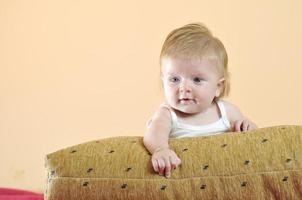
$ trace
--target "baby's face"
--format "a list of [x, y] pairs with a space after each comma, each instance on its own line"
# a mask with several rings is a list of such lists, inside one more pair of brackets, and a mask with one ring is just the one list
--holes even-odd
[[162, 65], [162, 78], [163, 82], [166, 101], [173, 109], [189, 114], [196, 114], [207, 110], [211, 105], [215, 97], [219, 96], [220, 92], [220, 89], [223, 85], [224, 78], [218, 73], [217, 64], [216, 60], [210, 60], [206, 59], [198, 62], [192, 62], [189, 60], [184, 60], [167, 58], [163, 58], [161, 63]]

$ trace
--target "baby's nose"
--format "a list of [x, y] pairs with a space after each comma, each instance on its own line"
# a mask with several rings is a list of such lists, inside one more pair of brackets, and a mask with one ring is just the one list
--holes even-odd
[[185, 84], [181, 84], [179, 89], [181, 93], [182, 92], [187, 93], [187, 92], [191, 92], [192, 91], [191, 87], [187, 84], [183, 83]]

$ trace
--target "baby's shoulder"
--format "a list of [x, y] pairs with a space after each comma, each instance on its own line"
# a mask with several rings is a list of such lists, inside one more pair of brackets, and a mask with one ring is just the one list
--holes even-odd
[[242, 114], [239, 108], [235, 105], [234, 104], [224, 100], [220, 100], [223, 104], [225, 108], [226, 113], [229, 120], [236, 119], [242, 116]]
[[166, 118], [168, 117], [169, 119], [170, 115], [170, 112], [171, 108], [168, 104], [164, 103], [163, 103], [161, 104], [160, 104], [158, 108], [154, 114], [154, 116], [158, 117], [162, 117]]
[[161, 104], [158, 108], [154, 113], [152, 117], [148, 120], [147, 125], [148, 127], [152, 122], [156, 121], [162, 123], [170, 123], [171, 121], [170, 107], [166, 104]]
[[230, 110], [231, 111], [237, 109], [237, 106], [236, 106], [232, 103], [225, 100], [219, 100], [219, 102], [223, 103], [224, 106], [226, 110]]

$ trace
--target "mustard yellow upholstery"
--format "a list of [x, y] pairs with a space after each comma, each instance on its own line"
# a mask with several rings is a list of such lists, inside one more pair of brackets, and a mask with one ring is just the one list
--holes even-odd
[[46, 165], [48, 177], [47, 189], [45, 195], [47, 200], [85, 200], [89, 199], [100, 200], [127, 200], [196, 199], [210, 200], [219, 199], [241, 200], [245, 199], [276, 199], [285, 200], [302, 199], [302, 126], [276, 126], [239, 133], [228, 133], [212, 136], [193, 138], [169, 139], [170, 146], [182, 160], [182, 165], [173, 171], [169, 179], [154, 173], [150, 160], [151, 156], [145, 148], [141, 137], [117, 137], [104, 139], [81, 144], [63, 149], [46, 156]]

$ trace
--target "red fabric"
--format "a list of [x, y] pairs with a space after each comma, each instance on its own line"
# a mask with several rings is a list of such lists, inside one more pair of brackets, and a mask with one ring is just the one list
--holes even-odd
[[44, 195], [39, 193], [36, 193], [28, 191], [15, 189], [4, 188], [0, 188], [0, 200], [42, 200], [44, 199]]

